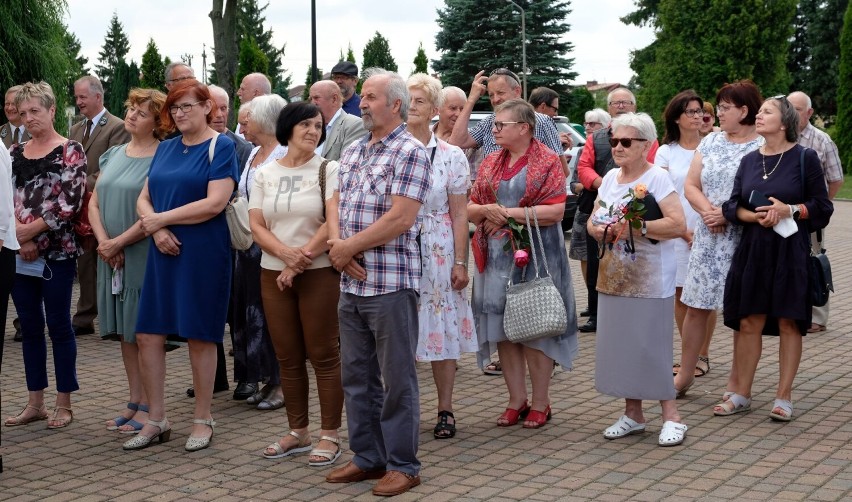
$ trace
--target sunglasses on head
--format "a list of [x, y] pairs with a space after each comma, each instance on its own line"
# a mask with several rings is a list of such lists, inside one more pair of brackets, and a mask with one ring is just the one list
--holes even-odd
[[490, 77], [497, 75], [508, 77], [515, 81], [516, 83], [520, 84], [520, 80], [517, 74], [505, 68], [497, 68], [490, 73], [489, 76]]
[[644, 142], [648, 140], [641, 138], [613, 138], [615, 137], [609, 139], [609, 142], [612, 148], [615, 148], [620, 142], [623, 147], [628, 148], [632, 146], [632, 141], [639, 141]]

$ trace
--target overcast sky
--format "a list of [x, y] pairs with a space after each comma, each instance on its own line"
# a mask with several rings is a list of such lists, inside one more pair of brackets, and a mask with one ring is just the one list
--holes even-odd
[[[209, 16], [213, 0], [68, 0], [69, 10], [66, 16], [69, 27], [81, 41], [83, 54], [89, 58], [89, 69], [94, 70], [112, 15], [115, 11], [129, 38], [131, 47], [129, 57], [139, 63], [149, 39], [153, 37], [162, 55], [178, 60], [183, 53], [192, 54], [192, 66], [199, 72], [202, 68], [202, 44], [207, 44], [208, 68], [212, 67], [212, 25]], [[433, 43], [438, 29], [436, 9], [445, 6], [444, 0], [317, 0], [317, 20], [318, 66], [326, 72], [337, 62], [341, 49], [345, 53], [350, 43], [360, 65], [364, 45], [378, 31], [389, 40], [392, 54], [403, 76], [411, 73], [418, 45], [422, 42], [429, 60], [439, 57]], [[623, 25], [618, 18], [634, 9], [633, 0], [573, 0], [569, 17], [570, 30], [566, 38], [574, 45], [574, 71], [580, 73], [574, 83], [582, 84], [589, 80], [626, 83], [632, 75], [629, 65], [629, 51], [648, 45], [654, 39], [651, 29]], [[303, 82], [311, 57], [310, 2], [306, 0], [274, 0], [267, 9], [265, 29], [272, 29], [275, 45], [287, 44], [282, 66], [292, 75], [294, 85]]]

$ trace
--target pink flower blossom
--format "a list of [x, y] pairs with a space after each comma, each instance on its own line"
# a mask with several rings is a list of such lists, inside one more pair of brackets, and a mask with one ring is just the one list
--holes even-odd
[[529, 262], [529, 255], [527, 251], [523, 250], [517, 250], [514, 254], [515, 265], [520, 268], [525, 267]]

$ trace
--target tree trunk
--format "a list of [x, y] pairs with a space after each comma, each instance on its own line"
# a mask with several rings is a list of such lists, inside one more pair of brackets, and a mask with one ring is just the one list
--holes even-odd
[[209, 15], [212, 21], [214, 41], [214, 65], [217, 75], [218, 85], [225, 89], [233, 102], [238, 56], [238, 46], [236, 32], [237, 0], [228, 0], [224, 7], [225, 0], [213, 0], [213, 8]]

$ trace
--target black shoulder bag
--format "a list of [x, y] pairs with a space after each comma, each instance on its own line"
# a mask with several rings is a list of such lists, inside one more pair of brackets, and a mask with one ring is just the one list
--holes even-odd
[[[805, 237], [807, 246], [810, 251], [808, 259], [808, 286], [809, 292], [813, 306], [820, 307], [824, 306], [828, 301], [829, 293], [834, 292], [831, 268], [829, 260], [826, 254], [826, 249], [822, 247], [822, 229], [816, 231], [818, 241], [820, 248], [818, 253], [814, 253], [810, 241], [810, 232], [805, 233]], [[802, 187], [802, 197], [804, 203], [805, 199], [805, 179], [804, 160], [805, 150], [803, 147], [800, 158], [800, 168]], [[806, 226], [809, 230], [809, 225], [806, 221]]]

